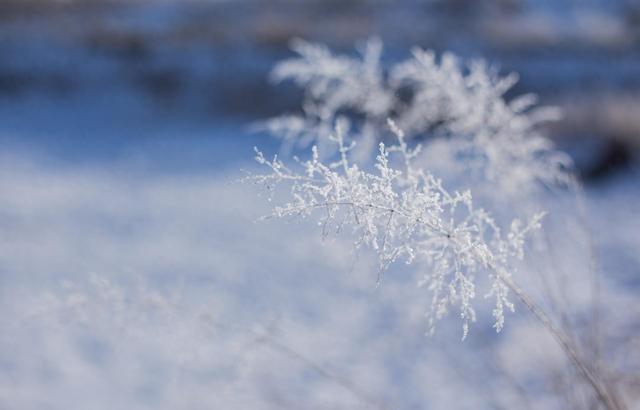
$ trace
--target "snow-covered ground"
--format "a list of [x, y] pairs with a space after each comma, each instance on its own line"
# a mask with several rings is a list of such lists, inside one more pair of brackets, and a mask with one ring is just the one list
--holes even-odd
[[[159, 119], [143, 127], [104, 120], [105, 128], [92, 137], [90, 110], [49, 106], [37, 100], [8, 107], [0, 172], [0, 307], [0, 407], [21, 409], [230, 408], [518, 408], [526, 402], [532, 408], [564, 408], [551, 377], [567, 371], [560, 353], [520, 306], [508, 319], [504, 333], [497, 336], [492, 333], [490, 313], [484, 312], [463, 343], [458, 320], [445, 321], [434, 338], [425, 337], [427, 294], [416, 286], [417, 273], [395, 265], [377, 289], [375, 261], [366, 254], [354, 255], [347, 240], [322, 240], [315, 224], [258, 220], [271, 206], [254, 185], [238, 183], [242, 169], [253, 171], [252, 146], [257, 144], [274, 153], [276, 146], [264, 136], [247, 134], [245, 124], [189, 124]], [[607, 309], [606, 328], [637, 314], [638, 265], [639, 227], [637, 173], [629, 173], [587, 190], [589, 220], [606, 275], [603, 297], [615, 295]], [[637, 328], [625, 327], [629, 340], [617, 341], [626, 355], [638, 355]], [[67, 109], [79, 111], [90, 117], [55, 121]], [[576, 292], [575, 305], [584, 304], [583, 283]], [[626, 356], [616, 358], [626, 367], [638, 362]], [[49, 112], [38, 122], [23, 119]], [[562, 223], [551, 230], [563, 233]], [[88, 140], [77, 137], [80, 128]]]

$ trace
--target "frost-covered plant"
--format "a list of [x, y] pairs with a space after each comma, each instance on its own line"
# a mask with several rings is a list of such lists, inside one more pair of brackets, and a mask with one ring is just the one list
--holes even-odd
[[[306, 91], [302, 114], [286, 115], [274, 118], [265, 123], [267, 130], [284, 139], [286, 148], [296, 144], [303, 147], [318, 143], [322, 155], [327, 149], [327, 140], [338, 117], [345, 113], [351, 114], [353, 138], [360, 141], [360, 151], [376, 150], [374, 144], [387, 136], [385, 124], [387, 118], [393, 119], [407, 134], [408, 139], [417, 138], [443, 142], [450, 159], [459, 163], [467, 174], [497, 186], [504, 193], [525, 193], [541, 182], [545, 185], [570, 184], [571, 178], [566, 171], [571, 165], [567, 156], [553, 149], [553, 144], [538, 131], [540, 123], [559, 117], [558, 111], [550, 107], [534, 108], [537, 99], [531, 93], [506, 101], [505, 95], [517, 82], [517, 74], [500, 76], [495, 68], [482, 61], [474, 61], [464, 65], [452, 53], [445, 53], [439, 60], [433, 52], [415, 48], [411, 58], [385, 69], [381, 63], [382, 45], [378, 39], [371, 39], [361, 51], [361, 58], [335, 55], [324, 46], [295, 40], [291, 47], [300, 56], [279, 62], [271, 74], [275, 81], [292, 80]], [[357, 159], [367, 156], [359, 151]]]
[[[538, 187], [574, 186], [568, 156], [554, 150], [552, 143], [537, 130], [541, 123], [559, 116], [554, 108], [533, 108], [537, 100], [530, 93], [508, 101], [505, 95], [517, 81], [517, 75], [499, 76], [496, 69], [479, 60], [465, 65], [448, 52], [439, 59], [432, 52], [414, 48], [412, 58], [386, 69], [381, 64], [381, 42], [372, 39], [362, 51], [362, 58], [334, 55], [326, 47], [297, 40], [292, 44], [299, 57], [283, 61], [274, 70], [272, 76], [277, 81], [291, 79], [306, 90], [302, 115], [286, 115], [265, 122], [267, 130], [284, 138], [284, 146], [312, 147], [311, 160], [298, 162], [301, 170], [292, 169], [276, 157], [270, 161], [257, 149], [257, 162], [270, 167], [270, 174], [255, 176], [254, 180], [272, 189], [279, 184], [289, 184], [291, 197], [285, 204], [274, 209], [275, 217], [317, 216], [324, 235], [350, 230], [355, 236], [355, 248], [366, 244], [378, 254], [380, 276], [396, 260], [419, 264], [424, 275], [419, 284], [430, 291], [429, 331], [451, 309], [457, 309], [463, 321], [463, 339], [476, 317], [474, 301], [481, 275], [486, 275], [489, 285], [485, 295], [494, 298], [494, 328], [499, 332], [504, 325], [504, 310], [513, 310], [510, 294], [515, 296], [557, 341], [581, 378], [589, 385], [601, 404], [610, 409], [624, 408], [603, 377], [582, 356], [577, 345], [563, 328], [556, 325], [543, 308], [512, 279], [514, 261], [523, 258], [526, 235], [538, 228], [544, 213], [535, 213], [526, 224], [515, 218], [508, 229], [503, 228], [505, 205], [511, 203], [506, 214], [530, 214], [532, 194]], [[451, 173], [463, 172], [451, 179], [458, 190], [447, 190], [444, 183], [422, 165], [434, 157], [447, 164], [445, 171]], [[491, 210], [496, 217], [481, 209], [466, 188], [472, 185], [491, 204], [498, 203], [503, 207]], [[367, 171], [366, 160], [374, 152], [375, 142], [379, 142], [373, 172]], [[384, 144], [390, 137], [398, 141], [393, 145]]]
[[[320, 159], [317, 147], [312, 146], [312, 159], [300, 163], [301, 170], [293, 170], [276, 158], [269, 162], [259, 150], [256, 157], [258, 162], [269, 167], [272, 173], [253, 177], [256, 181], [272, 189], [278, 184], [290, 183], [291, 200], [284, 205], [276, 207], [273, 214], [278, 217], [318, 215], [323, 234], [352, 230], [355, 236], [355, 247], [366, 245], [376, 251], [379, 261], [379, 277], [395, 260], [402, 259], [410, 264], [418, 259], [428, 266], [419, 283], [431, 292], [431, 307], [429, 313], [429, 328], [432, 333], [437, 322], [452, 308], [457, 309], [463, 322], [463, 338], [468, 334], [470, 324], [476, 317], [473, 301], [476, 295], [476, 274], [483, 272], [487, 274], [491, 284], [485, 296], [495, 298], [494, 327], [498, 332], [504, 327], [504, 309], [514, 310], [508, 296], [509, 288], [507, 284], [513, 270], [510, 261], [514, 258], [522, 258], [524, 241], [528, 232], [539, 227], [543, 214], [534, 215], [527, 224], [515, 219], [505, 234], [487, 212], [474, 206], [470, 192], [447, 191], [439, 179], [413, 163], [421, 148], [420, 144], [412, 149], [408, 148], [402, 131], [390, 120], [389, 125], [397, 139], [397, 144], [388, 146], [380, 142], [374, 173], [364, 170], [350, 160], [350, 153], [355, 146], [355, 141], [347, 145], [339, 126], [334, 135], [329, 137], [337, 146], [340, 158], [335, 162], [324, 162]], [[396, 167], [392, 161], [392, 154], [397, 154], [399, 163]]]
[[398, 98], [385, 79], [386, 74], [381, 65], [382, 44], [379, 39], [371, 39], [360, 52], [361, 58], [334, 55], [326, 46], [307, 42], [297, 39], [292, 42], [292, 48], [300, 57], [281, 61], [271, 73], [271, 79], [276, 82], [292, 80], [305, 91], [305, 99], [302, 105], [303, 115], [286, 115], [274, 118], [265, 123], [267, 129], [274, 134], [283, 138], [286, 150], [295, 145], [306, 147], [314, 143], [329, 151], [334, 147], [324, 145], [332, 131], [338, 115], [346, 111], [350, 111], [362, 117], [362, 122], [358, 128], [360, 144], [364, 149], [375, 149], [375, 140], [379, 138], [380, 127], [390, 117], [390, 113], [398, 104]]

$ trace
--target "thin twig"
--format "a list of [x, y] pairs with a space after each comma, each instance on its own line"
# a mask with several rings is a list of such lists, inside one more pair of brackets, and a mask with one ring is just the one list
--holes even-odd
[[509, 277], [505, 275], [498, 269], [493, 269], [500, 278], [537, 319], [551, 334], [584, 379], [591, 386], [601, 403], [609, 410], [623, 410], [627, 408], [621, 403], [620, 403], [608, 386], [605, 384], [596, 376], [578, 353], [570, 340], [552, 321], [545, 311]]

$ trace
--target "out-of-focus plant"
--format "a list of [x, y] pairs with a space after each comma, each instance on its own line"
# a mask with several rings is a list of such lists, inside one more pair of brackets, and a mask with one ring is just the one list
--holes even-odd
[[372, 39], [361, 49], [361, 58], [335, 55], [325, 46], [296, 40], [291, 45], [298, 56], [280, 62], [271, 73], [274, 81], [292, 80], [306, 91], [301, 113], [285, 115], [268, 120], [263, 124], [269, 131], [283, 139], [285, 148], [318, 145], [321, 153], [332, 153], [333, 144], [327, 143], [337, 119], [344, 114], [350, 114], [350, 136], [359, 143], [356, 159], [365, 158], [388, 133], [387, 119], [391, 119], [407, 134], [407, 140], [422, 139], [450, 141], [444, 146], [451, 161], [461, 164], [469, 176], [482, 178], [508, 193], [532, 189], [536, 182], [553, 185], [570, 183], [570, 158], [553, 149], [552, 143], [539, 132], [540, 124], [559, 117], [559, 111], [552, 107], [535, 107], [536, 97], [529, 93], [507, 101], [504, 96], [517, 82], [518, 76], [513, 73], [506, 76], [498, 75], [497, 69], [479, 60], [464, 65], [453, 54], [445, 53], [439, 59], [433, 52], [415, 48], [411, 58], [385, 69], [381, 63], [382, 45], [378, 39]]

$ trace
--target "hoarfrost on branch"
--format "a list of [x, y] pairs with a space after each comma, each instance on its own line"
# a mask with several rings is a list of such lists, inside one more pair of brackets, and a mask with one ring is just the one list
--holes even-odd
[[476, 294], [476, 274], [487, 274], [491, 284], [485, 296], [495, 299], [494, 326], [498, 332], [504, 327], [504, 310], [513, 310], [508, 287], [503, 281], [514, 272], [509, 261], [523, 256], [524, 239], [528, 232], [539, 227], [543, 214], [534, 215], [527, 224], [514, 220], [505, 235], [488, 212], [474, 206], [471, 192], [448, 191], [437, 177], [414, 164], [414, 159], [422, 147], [409, 149], [404, 134], [392, 120], [388, 125], [398, 141], [393, 145], [379, 144], [374, 170], [370, 173], [351, 161], [350, 155], [357, 144], [352, 141], [347, 144], [340, 126], [328, 138], [337, 146], [338, 158], [335, 162], [326, 162], [320, 159], [317, 146], [312, 147], [311, 159], [299, 162], [294, 170], [277, 158], [269, 160], [256, 148], [256, 160], [270, 169], [270, 173], [252, 176], [254, 180], [272, 190], [285, 183], [290, 190], [290, 201], [274, 209], [272, 216], [281, 218], [294, 216], [317, 217], [324, 236], [349, 230], [354, 235], [356, 247], [366, 245], [376, 252], [379, 262], [378, 282], [393, 261], [402, 260], [409, 264], [419, 260], [424, 272], [419, 284], [430, 292], [429, 328], [432, 333], [437, 322], [451, 309], [457, 309], [463, 323], [463, 338], [468, 334], [470, 323], [477, 319], [473, 304]]

